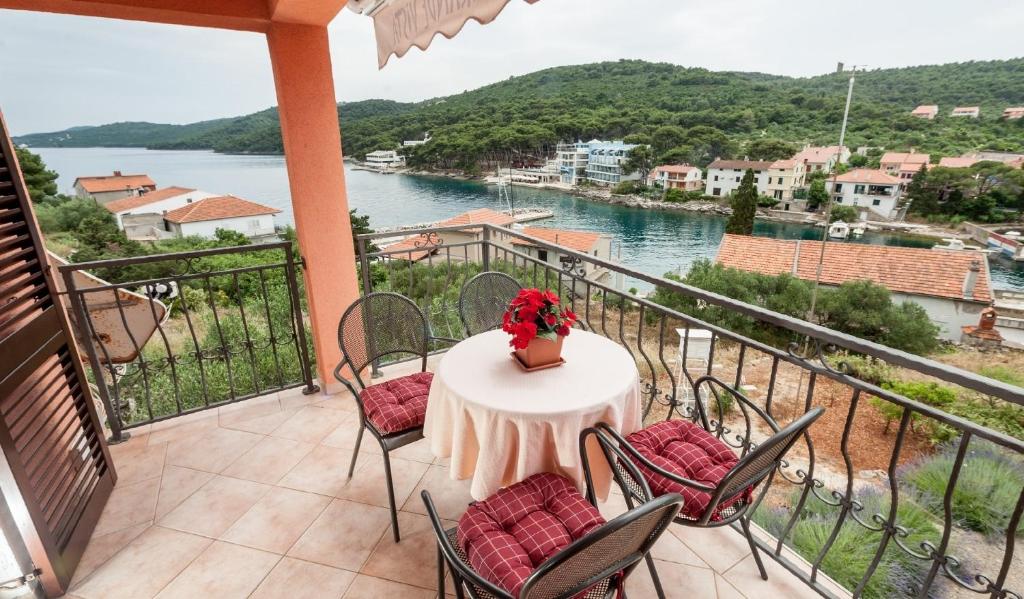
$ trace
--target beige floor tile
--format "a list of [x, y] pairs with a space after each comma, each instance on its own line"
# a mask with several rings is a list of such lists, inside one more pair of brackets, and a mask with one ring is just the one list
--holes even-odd
[[360, 574], [354, 579], [343, 599], [379, 599], [383, 597], [390, 599], [433, 599], [436, 595], [436, 591], [430, 590]]
[[267, 435], [299, 411], [297, 409], [288, 409], [250, 419], [225, 424], [221, 424], [222, 428], [245, 431], [258, 434]]
[[271, 432], [271, 436], [312, 443], [318, 443], [329, 434], [344, 420], [352, 416], [345, 412], [312, 406], [306, 406]]
[[762, 555], [762, 559], [769, 577], [767, 581], [761, 579], [752, 555], [750, 555], [724, 573], [724, 578], [743, 594], [749, 597], [763, 597], [810, 598], [821, 597], [816, 592], [791, 574], [771, 558]]
[[[383, 536], [361, 569], [361, 573], [403, 583], [436, 589], [436, 537], [428, 517], [403, 512], [398, 515], [401, 538], [399, 543], [394, 543], [390, 528]], [[442, 524], [447, 528], [455, 525], [451, 521]]]
[[[338, 448], [353, 449], [361, 426], [358, 414], [349, 414], [326, 436], [320, 442], [321, 444]], [[361, 452], [371, 453], [379, 455], [381, 451], [379, 443], [372, 436], [369, 432], [364, 432], [360, 448]]]
[[331, 496], [336, 496], [344, 486], [351, 457], [351, 450], [328, 447], [319, 445], [308, 454], [289, 472], [279, 481], [277, 485], [299, 490]]
[[[392, 456], [421, 462], [428, 464], [432, 464], [436, 458], [430, 449], [429, 440], [422, 439], [418, 441], [397, 449], [391, 453]], [[376, 451], [380, 452], [379, 445], [373, 444], [377, 447]]]
[[219, 473], [239, 457], [258, 443], [264, 437], [256, 434], [236, 430], [218, 428], [192, 437], [169, 442], [166, 464], [185, 467], [210, 472]]
[[314, 445], [294, 440], [272, 437], [265, 437], [252, 448], [227, 467], [221, 474], [269, 484], [275, 484], [308, 454], [313, 449]]
[[358, 571], [390, 524], [389, 510], [373, 506], [341, 500], [334, 500], [323, 512], [288, 552], [288, 556], [352, 571]]
[[113, 457], [119, 485], [128, 484], [161, 476], [164, 465], [167, 444], [159, 444], [153, 446], [138, 444], [130, 451], [122, 451], [113, 453]]
[[159, 520], [214, 477], [212, 473], [174, 466], [166, 466], [162, 477], [156, 511], [155, 519]]
[[223, 406], [218, 409], [218, 422], [221, 427], [281, 412], [280, 404], [276, 392], [266, 395], [236, 403]]
[[221, 535], [258, 501], [262, 498], [271, 487], [259, 483], [220, 476], [216, 476], [157, 522], [166, 527], [211, 537], [217, 537]]
[[156, 526], [151, 527], [100, 568], [79, 587], [71, 589], [74, 594], [85, 599], [144, 599], [153, 597], [177, 575], [213, 541], [206, 538]]
[[207, 410], [153, 424], [148, 439], [148, 445], [154, 445], [184, 439], [214, 430], [218, 427], [218, 417], [215, 410]]
[[284, 554], [306, 530], [332, 500], [328, 497], [284, 488], [273, 488], [251, 508], [222, 536], [223, 540], [280, 554]]
[[149, 528], [151, 524], [146, 522], [112, 533], [91, 538], [77, 566], [71, 583], [71, 587], [77, 587], [97, 569]]
[[288, 409], [301, 408], [323, 400], [324, 396], [319, 393], [308, 395], [304, 395], [301, 388], [296, 388], [279, 392], [279, 398], [282, 409]]
[[716, 587], [718, 599], [745, 599], [745, 596], [722, 576], [716, 573], [715, 577]]
[[355, 401], [348, 392], [328, 396], [313, 402], [310, 405], [347, 412], [355, 413], [357, 409]]
[[427, 470], [412, 494], [408, 498], [402, 510], [418, 514], [426, 514], [426, 509], [421, 497], [421, 491], [425, 489], [430, 493], [432, 501], [440, 517], [449, 520], [458, 520], [466, 510], [469, 504], [473, 500], [469, 492], [470, 480], [451, 480], [448, 467], [436, 466], [431, 466]]
[[[655, 563], [666, 599], [685, 599], [702, 598], [714, 599], [717, 595], [714, 572], [709, 569], [655, 560]], [[634, 570], [626, 584], [626, 591], [631, 599], [649, 598], [653, 599], [657, 596], [646, 561]]]
[[[675, 535], [667, 530], [659, 539], [652, 551], [653, 557], [660, 560], [676, 563], [681, 563], [699, 567], [711, 568], [706, 562]], [[674, 529], [685, 535], [687, 528], [674, 525], [670, 530]]]
[[716, 572], [724, 573], [750, 553], [749, 545], [743, 535], [729, 527], [709, 528], [685, 527], [673, 524], [668, 531], [678, 538]]
[[249, 548], [222, 542], [214, 542], [208, 547], [157, 596], [161, 599], [193, 599], [197, 597], [215, 597], [219, 599], [243, 599], [249, 596], [279, 561], [281, 556]]
[[625, 501], [624, 497], [620, 494], [614, 494], [610, 493], [606, 501], [597, 503], [599, 510], [606, 520], [610, 520], [628, 511], [628, 506]]
[[[340, 498], [385, 507], [389, 506], [383, 458], [361, 453], [352, 479], [345, 481], [336, 496]], [[396, 506], [403, 506], [428, 468], [429, 464], [394, 457], [390, 458]]]
[[160, 482], [160, 478], [151, 478], [139, 482], [121, 485], [119, 482], [114, 489], [93, 532], [93, 536], [101, 536], [153, 520], [155, 512]]
[[356, 577], [355, 573], [323, 565], [287, 557], [284, 557], [275, 567], [250, 597], [256, 599], [340, 599]]

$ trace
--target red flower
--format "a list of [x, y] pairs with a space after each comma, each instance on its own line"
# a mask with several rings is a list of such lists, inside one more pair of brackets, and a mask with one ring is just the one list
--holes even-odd
[[549, 326], [554, 326], [558, 322], [558, 318], [552, 313], [544, 314], [544, 319], [545, 323]]
[[537, 337], [539, 327], [545, 327], [545, 331], [555, 329], [556, 334], [564, 336], [569, 334], [570, 328], [577, 318], [575, 314], [560, 305], [560, 298], [551, 290], [540, 290], [533, 287], [521, 290], [511, 302], [502, 319], [502, 330], [513, 336], [509, 344], [517, 349], [524, 349], [531, 340]]
[[556, 334], [560, 336], [568, 336], [570, 331], [569, 327], [565, 325], [559, 325], [555, 330]]

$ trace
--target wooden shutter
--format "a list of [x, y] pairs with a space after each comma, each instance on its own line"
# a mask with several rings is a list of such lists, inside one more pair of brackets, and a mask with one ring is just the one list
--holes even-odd
[[97, 414], [63, 306], [59, 300], [32, 209], [2, 114], [0, 114], [0, 446], [10, 467], [0, 474], [0, 490], [15, 513], [22, 512], [17, 524], [36, 567], [40, 569], [43, 588], [49, 597], [64, 594], [116, 479]]

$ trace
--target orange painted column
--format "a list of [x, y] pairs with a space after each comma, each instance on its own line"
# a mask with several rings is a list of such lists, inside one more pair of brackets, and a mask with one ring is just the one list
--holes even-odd
[[359, 294], [341, 146], [341, 140], [326, 27], [277, 23], [273, 23], [267, 35], [279, 106], [280, 120], [298, 241], [306, 264], [305, 277], [320, 384], [324, 390], [336, 385], [331, 372], [341, 359], [337, 341], [337, 328], [341, 315]]

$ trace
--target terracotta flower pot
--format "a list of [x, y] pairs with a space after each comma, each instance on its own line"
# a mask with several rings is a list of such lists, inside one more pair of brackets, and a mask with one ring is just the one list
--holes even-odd
[[564, 336], [556, 336], [556, 340], [553, 341], [547, 338], [537, 337], [531, 340], [525, 349], [519, 349], [515, 350], [516, 355], [523, 364], [528, 368], [534, 368], [540, 366], [557, 363], [561, 358], [561, 352]]

